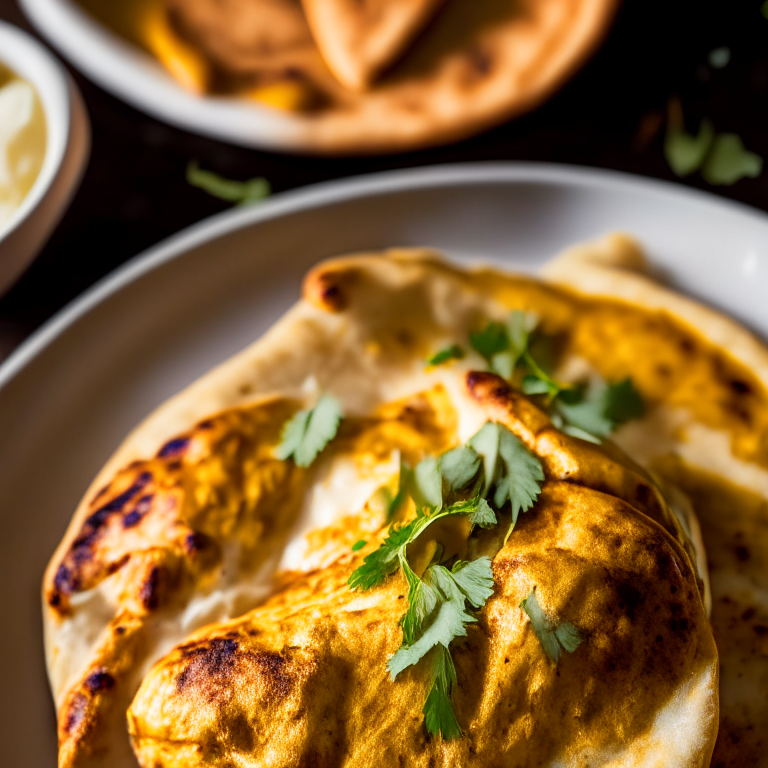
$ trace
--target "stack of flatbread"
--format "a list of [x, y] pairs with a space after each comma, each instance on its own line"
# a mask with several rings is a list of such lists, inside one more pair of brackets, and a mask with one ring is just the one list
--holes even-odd
[[178, 79], [200, 93], [237, 94], [286, 111], [293, 119], [289, 128], [295, 148], [318, 152], [386, 152], [454, 141], [489, 127], [539, 104], [567, 79], [594, 49], [611, 21], [620, 0], [347, 0], [162, 0], [164, 17], [159, 27], [156, 16], [144, 40]]

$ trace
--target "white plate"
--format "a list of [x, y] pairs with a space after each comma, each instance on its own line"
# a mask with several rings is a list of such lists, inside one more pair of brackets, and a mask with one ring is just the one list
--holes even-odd
[[298, 297], [301, 276], [316, 260], [341, 252], [398, 245], [430, 245], [464, 261], [488, 261], [531, 271], [564, 246], [620, 228], [639, 237], [673, 283], [734, 315], [768, 337], [768, 217], [751, 209], [677, 186], [604, 172], [530, 164], [487, 164], [398, 172], [322, 185], [280, 196], [253, 208], [233, 210], [196, 225], [132, 261], [85, 294], [25, 343], [0, 369], [0, 570], [2, 631], [0, 635], [0, 737], [4, 765], [18, 768], [55, 766], [55, 728], [44, 672], [38, 592], [43, 570], [87, 484], [129, 429], [164, 399], [257, 337]]

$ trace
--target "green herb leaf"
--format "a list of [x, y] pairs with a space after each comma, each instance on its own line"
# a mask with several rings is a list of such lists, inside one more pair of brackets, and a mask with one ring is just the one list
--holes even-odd
[[[436, 597], [436, 608], [426, 622], [422, 622], [422, 630], [412, 644], [401, 646], [388, 662], [387, 667], [393, 680], [405, 669], [416, 664], [435, 646], [440, 644], [447, 648], [454, 639], [466, 635], [466, 626], [477, 621], [466, 609], [467, 596], [452, 573], [442, 566], [433, 564], [426, 571], [422, 579], [424, 586], [421, 590], [432, 589]], [[412, 611], [409, 605], [408, 614]]]
[[522, 386], [523, 393], [530, 396], [534, 395], [549, 394], [551, 389], [550, 383], [533, 375], [528, 375], [523, 379]]
[[472, 561], [457, 561], [451, 571], [452, 577], [461, 590], [468, 601], [476, 608], [481, 608], [493, 594], [494, 579], [491, 565], [491, 561], [489, 557], [484, 556]]
[[511, 378], [518, 363], [527, 351], [530, 339], [530, 335], [537, 323], [536, 317], [518, 310], [514, 310], [504, 324], [494, 321], [489, 323], [483, 331], [471, 334], [470, 341], [473, 348], [486, 359], [492, 371], [506, 379]]
[[615, 428], [629, 420], [643, 415], [644, 408], [642, 399], [629, 378], [620, 382], [609, 385], [581, 394], [580, 399], [573, 397], [559, 399], [555, 404], [555, 408], [566, 423], [560, 428], [566, 433], [595, 442], [600, 442], [599, 438], [607, 437]]
[[761, 14], [762, 14], [764, 18], [768, 19], [768, 0], [761, 5]]
[[483, 461], [485, 480], [482, 495], [486, 496], [496, 479], [500, 436], [500, 425], [494, 422], [486, 422], [477, 434], [470, 439], [469, 444], [477, 454], [481, 456]]
[[634, 386], [629, 377], [619, 382], [607, 386], [603, 395], [603, 400], [605, 404], [605, 415], [616, 425], [620, 425], [630, 420], [642, 417], [644, 413], [644, 404], [641, 396]]
[[430, 735], [439, 736], [447, 740], [460, 738], [462, 733], [451, 704], [450, 698], [452, 690], [456, 683], [456, 674], [454, 665], [449, 651], [440, 645], [435, 653], [432, 670], [432, 684], [423, 711], [427, 731]]
[[503, 324], [494, 321], [489, 323], [484, 330], [470, 334], [470, 340], [471, 346], [490, 364], [493, 357], [499, 353], [507, 351], [509, 343], [505, 326]]
[[424, 624], [436, 608], [439, 596], [435, 590], [417, 576], [403, 559], [402, 563], [409, 587], [408, 600], [408, 608], [401, 620], [403, 632], [403, 645], [412, 645], [423, 628]]
[[484, 498], [480, 498], [475, 512], [469, 515], [469, 519], [472, 524], [485, 529], [493, 528], [497, 523], [497, 518], [495, 513], [488, 503]]
[[703, 120], [697, 136], [693, 136], [680, 129], [670, 127], [667, 131], [664, 144], [664, 151], [665, 157], [671, 168], [677, 176], [682, 177], [689, 175], [700, 168], [712, 145], [715, 135], [712, 123], [708, 120]]
[[389, 524], [393, 520], [395, 516], [402, 508], [409, 496], [409, 492], [413, 482], [413, 469], [401, 460], [398, 481], [398, 488], [395, 495], [390, 497], [387, 507], [385, 523]]
[[540, 483], [544, 481], [544, 473], [540, 462], [536, 456], [529, 451], [522, 441], [504, 427], [500, 432], [499, 453], [505, 468], [505, 474], [497, 481], [494, 502], [497, 508], [501, 508], [508, 500], [511, 505], [512, 521], [505, 538], [505, 544], [514, 528], [520, 511], [526, 512], [533, 506], [541, 491]]
[[538, 319], [535, 315], [518, 310], [514, 310], [509, 317], [506, 324], [510, 350], [515, 359], [515, 364], [528, 351], [529, 347], [531, 334], [538, 324]]
[[366, 546], [367, 542], [366, 540], [359, 540], [353, 544], [352, 549], [353, 552], [356, 552], [360, 550]]
[[452, 360], [456, 360], [464, 358], [465, 356], [464, 350], [458, 345], [453, 345], [439, 351], [427, 360], [427, 364], [430, 366], [437, 366]]
[[442, 478], [438, 459], [434, 457], [428, 457], [419, 463], [414, 470], [412, 487], [414, 501], [420, 506], [435, 509], [440, 508], [443, 502], [442, 491]]
[[399, 556], [401, 548], [405, 547], [410, 541], [413, 533], [420, 521], [416, 519], [405, 525], [401, 526], [394, 525], [390, 527], [388, 536], [379, 548], [365, 557], [363, 564], [354, 571], [348, 580], [348, 584], [352, 589], [364, 591], [372, 588], [382, 583], [386, 577], [397, 571], [400, 566]]
[[758, 155], [746, 150], [740, 137], [732, 133], [724, 133], [717, 136], [703, 165], [701, 172], [702, 176], [707, 183], [714, 185], [731, 185], [745, 177], [755, 178], [761, 175], [764, 160]]
[[467, 487], [479, 472], [481, 460], [479, 456], [471, 446], [461, 446], [444, 453], [439, 460], [439, 470], [443, 479], [451, 490], [457, 491]]
[[300, 411], [285, 424], [281, 437], [281, 442], [275, 452], [277, 458], [285, 460], [292, 456], [297, 466], [308, 467], [318, 455], [335, 436], [343, 416], [341, 408], [337, 400], [328, 394], [323, 394], [314, 409]]
[[188, 164], [186, 172], [186, 179], [189, 184], [200, 189], [217, 198], [243, 206], [258, 202], [271, 195], [271, 187], [268, 181], [261, 177], [248, 180], [244, 182], [227, 179], [213, 172], [201, 169], [195, 160]]
[[576, 627], [569, 623], [562, 623], [556, 626], [549, 620], [539, 605], [535, 592], [536, 588], [534, 586], [528, 597], [521, 602], [520, 606], [528, 616], [535, 633], [550, 660], [555, 664], [559, 661], [563, 650], [572, 654], [582, 642], [582, 638]]

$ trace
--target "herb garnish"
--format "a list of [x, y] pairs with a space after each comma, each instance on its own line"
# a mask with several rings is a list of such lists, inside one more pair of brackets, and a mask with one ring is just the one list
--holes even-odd
[[602, 387], [582, 388], [559, 383], [548, 374], [531, 354], [530, 347], [536, 324], [535, 316], [514, 310], [506, 323], [492, 322], [482, 331], [471, 335], [472, 346], [488, 361], [492, 371], [507, 379], [511, 379], [519, 367], [524, 373], [521, 384], [522, 391], [528, 396], [543, 396], [553, 422], [556, 427], [569, 434], [598, 443], [618, 426], [630, 419], [640, 417], [643, 412], [642, 400], [629, 379]]
[[225, 178], [213, 172], [201, 169], [196, 161], [191, 161], [187, 166], [186, 179], [189, 184], [205, 191], [213, 197], [242, 206], [253, 204], [262, 200], [271, 194], [271, 184], [263, 177], [253, 178], [243, 182]]
[[[409, 495], [417, 505], [417, 517], [406, 524], [392, 524], [385, 539], [378, 549], [368, 555], [350, 577], [349, 584], [353, 589], [366, 590], [377, 586], [394, 573], [402, 570], [408, 584], [408, 607], [401, 620], [403, 635], [402, 645], [387, 664], [393, 680], [405, 669], [418, 663], [430, 653], [430, 685], [423, 710], [427, 732], [448, 739], [459, 737], [462, 733], [449, 700], [457, 679], [449, 647], [454, 640], [467, 634], [467, 626], [478, 621], [472, 612], [484, 606], [493, 591], [493, 576], [488, 556], [466, 561], [447, 555], [439, 541], [427, 540], [424, 549], [428, 562], [419, 557], [420, 567], [409, 560], [409, 549], [438, 520], [465, 515], [471, 530], [477, 527], [489, 529], [498, 525], [497, 513], [509, 503], [512, 516], [508, 537], [520, 512], [531, 508], [540, 494], [544, 474], [539, 460], [505, 426], [489, 422], [465, 445], [423, 460], [412, 470], [401, 468], [398, 496]], [[470, 499], [456, 497], [471, 493]]]
[[428, 366], [437, 366], [453, 360], [463, 359], [465, 356], [464, 350], [459, 346], [454, 344], [439, 351], [426, 360]]
[[343, 416], [341, 408], [337, 400], [328, 394], [323, 394], [314, 408], [299, 411], [284, 425], [281, 436], [281, 442], [275, 451], [275, 457], [284, 460], [292, 456], [297, 466], [308, 467], [325, 447], [335, 436]]
[[366, 546], [367, 542], [366, 540], [359, 540], [353, 544], [351, 548], [353, 552], [356, 552], [360, 550]]
[[573, 653], [582, 641], [581, 635], [575, 626], [567, 622], [554, 625], [548, 618], [540, 606], [536, 597], [536, 587], [532, 588], [530, 595], [521, 602], [520, 606], [528, 616], [535, 633], [550, 660], [555, 664], [559, 661], [563, 650], [569, 653]]
[[694, 136], [685, 132], [682, 109], [678, 100], [670, 100], [664, 148], [665, 158], [676, 175], [682, 177], [689, 175], [698, 170], [705, 181], [712, 185], [730, 185], [745, 177], [756, 178], [762, 173], [763, 159], [758, 155], [745, 149], [742, 139], [738, 135], [731, 133], [716, 134], [711, 121], [704, 119], [701, 124], [698, 135]]

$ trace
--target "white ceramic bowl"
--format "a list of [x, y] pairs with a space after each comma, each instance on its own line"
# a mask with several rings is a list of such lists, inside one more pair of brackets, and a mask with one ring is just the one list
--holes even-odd
[[68, 205], [79, 183], [88, 157], [90, 145], [90, 125], [82, 99], [73, 81], [59, 61], [39, 42], [17, 27], [0, 21], [0, 62], [32, 85], [37, 92], [45, 115], [47, 134], [46, 154], [40, 172], [31, 189], [0, 236], [0, 295], [12, 285], [46, 242]]
[[123, 39], [95, 20], [72, 0], [19, 0], [22, 9], [37, 29], [62, 55], [99, 86], [135, 107], [172, 125], [206, 136], [253, 148], [296, 150], [302, 147], [301, 130], [296, 121], [277, 111], [238, 99], [209, 96], [201, 97], [187, 91], [174, 80], [154, 57]]

